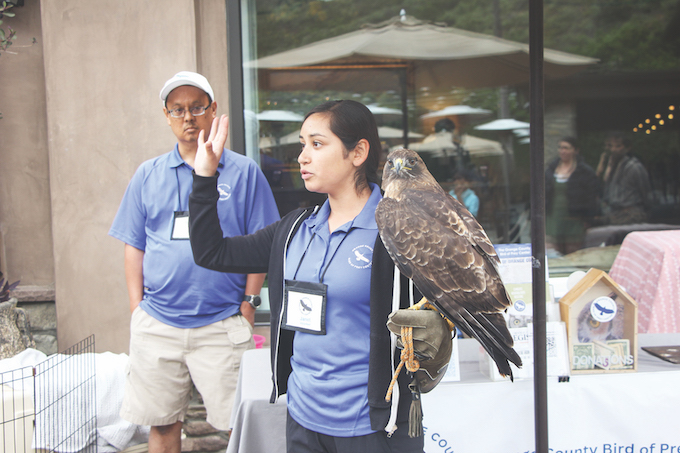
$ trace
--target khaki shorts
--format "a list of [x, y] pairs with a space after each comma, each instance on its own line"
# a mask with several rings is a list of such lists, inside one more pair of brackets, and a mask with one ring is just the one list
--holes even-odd
[[218, 430], [228, 430], [242, 355], [246, 350], [254, 348], [251, 325], [242, 315], [236, 315], [203, 327], [186, 329], [172, 327], [155, 319], [138, 307], [132, 314], [130, 352], [124, 398], [120, 414], [123, 419], [139, 425], [162, 426], [184, 420], [190, 399], [193, 382], [201, 395], [208, 414], [207, 421]]

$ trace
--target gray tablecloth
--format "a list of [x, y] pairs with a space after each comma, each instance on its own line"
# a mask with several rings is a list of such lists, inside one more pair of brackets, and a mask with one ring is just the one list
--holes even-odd
[[232, 430], [227, 449], [227, 453], [250, 453], [265, 452], [270, 453], [286, 451], [285, 431], [286, 421], [286, 399], [284, 394], [274, 405], [269, 403], [272, 386], [270, 359], [270, 350], [266, 348], [246, 351], [242, 359], [231, 422]]

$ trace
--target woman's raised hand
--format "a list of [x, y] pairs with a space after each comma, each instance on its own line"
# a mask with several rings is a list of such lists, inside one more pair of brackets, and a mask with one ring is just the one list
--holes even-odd
[[207, 141], [204, 140], [204, 130], [200, 131], [198, 139], [198, 147], [195, 158], [194, 165], [195, 173], [200, 176], [209, 177], [215, 175], [224, 147], [228, 134], [228, 119], [227, 114], [214, 118]]

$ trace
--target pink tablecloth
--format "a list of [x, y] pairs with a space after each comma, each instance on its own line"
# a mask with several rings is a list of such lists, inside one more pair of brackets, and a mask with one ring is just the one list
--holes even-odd
[[638, 305], [638, 333], [665, 333], [680, 332], [680, 229], [672, 231], [636, 232], [628, 234], [624, 240], [609, 273], [610, 277], [625, 289], [628, 294], [635, 299]]

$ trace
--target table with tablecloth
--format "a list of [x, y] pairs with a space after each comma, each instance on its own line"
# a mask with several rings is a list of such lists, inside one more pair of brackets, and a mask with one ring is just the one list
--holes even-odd
[[609, 272], [610, 277], [626, 291], [638, 303], [638, 333], [649, 333], [680, 332], [680, 230], [633, 232], [626, 236]]
[[622, 243], [626, 236], [632, 232], [639, 231], [679, 230], [680, 230], [680, 225], [653, 223], [635, 223], [637, 224], [615, 225], [609, 225], [593, 227], [587, 229], [584, 241], [584, 248], [618, 245]]
[[269, 400], [273, 386], [270, 359], [270, 348], [247, 350], [242, 358], [232, 414], [231, 423], [232, 430], [226, 453], [258, 453], [285, 452], [285, 430], [287, 409], [286, 404], [286, 395], [281, 396], [276, 404], [270, 404]]
[[[548, 379], [549, 439], [552, 452], [639, 453], [678, 452], [680, 447], [677, 409], [680, 405], [680, 366], [663, 361], [639, 349], [638, 372], [582, 375], [572, 376], [566, 381], [553, 377]], [[516, 379], [513, 384], [509, 381], [493, 382], [479, 370], [479, 345], [474, 339], [457, 340], [460, 359], [460, 381], [443, 383], [422, 398], [425, 433], [425, 453], [470, 453], [489, 452], [518, 453], [534, 451], [534, 383], [532, 379]], [[227, 452], [266, 453], [285, 451], [285, 431], [286, 407], [283, 401], [273, 405], [268, 402], [271, 386], [268, 349], [246, 351], [243, 357], [232, 433]], [[639, 336], [639, 346], [680, 344], [680, 334], [648, 334]]]

